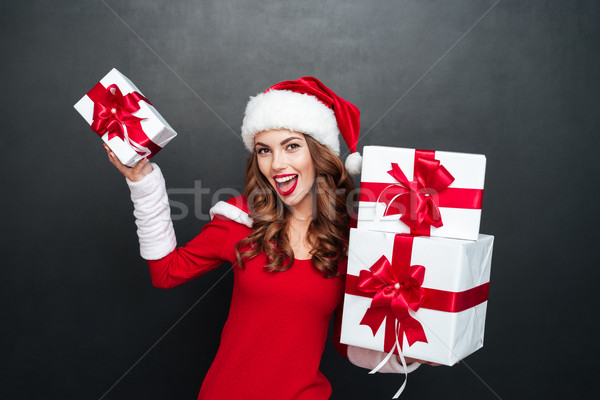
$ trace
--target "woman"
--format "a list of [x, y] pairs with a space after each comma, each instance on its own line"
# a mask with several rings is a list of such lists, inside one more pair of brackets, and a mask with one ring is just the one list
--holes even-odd
[[[325, 343], [331, 314], [335, 311], [334, 341], [338, 352], [355, 364], [367, 368], [374, 368], [385, 357], [383, 353], [340, 344], [339, 339], [349, 225], [350, 221], [348, 205], [354, 186], [346, 168], [339, 158], [339, 134], [343, 136], [351, 149], [355, 152], [359, 126], [359, 112], [356, 107], [338, 96], [315, 78], [307, 77], [294, 81], [283, 82], [252, 98], [247, 106], [242, 129], [243, 140], [251, 154], [247, 163], [245, 195], [216, 204], [211, 210], [212, 221], [204, 226], [201, 233], [184, 247], [176, 247], [164, 180], [157, 165], [142, 160], [133, 168], [124, 167], [106, 146], [110, 160], [127, 179], [134, 204], [141, 254], [148, 262], [154, 286], [168, 289], [197, 277], [227, 261], [234, 265], [234, 286], [229, 315], [223, 331], [218, 353], [202, 384], [198, 399], [328, 399], [331, 393], [331, 385], [318, 369]], [[396, 358], [391, 358], [379, 372], [404, 372]], [[351, 156], [356, 163], [357, 153]]]

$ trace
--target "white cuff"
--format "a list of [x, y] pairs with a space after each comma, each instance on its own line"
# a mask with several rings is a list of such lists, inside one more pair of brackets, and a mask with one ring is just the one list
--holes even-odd
[[246, 212], [243, 211], [239, 208], [233, 205], [223, 201], [218, 201], [209, 211], [209, 213], [211, 220], [217, 215], [223, 216], [234, 221], [252, 228], [253, 221]]
[[131, 198], [134, 204], [134, 214], [136, 218], [137, 232], [140, 244], [140, 255], [147, 260], [155, 260], [163, 258], [176, 248], [176, 239], [170, 215], [170, 210], [164, 177], [158, 165], [152, 163], [153, 170], [139, 181], [134, 182], [125, 178], [131, 192]]
[[[351, 363], [357, 366], [371, 370], [381, 363], [387, 354], [383, 352], [349, 345], [348, 348], [348, 358]], [[404, 369], [401, 363], [398, 362], [395, 356], [392, 356], [388, 361], [378, 372], [381, 373], [404, 373]], [[417, 369], [421, 364], [417, 362], [412, 363], [407, 365], [407, 374]]]
[[139, 181], [132, 181], [126, 177], [126, 182], [130, 189], [132, 198], [140, 198], [154, 192], [161, 183], [164, 183], [164, 179], [161, 170], [156, 163], [151, 163], [152, 171], [146, 175]]

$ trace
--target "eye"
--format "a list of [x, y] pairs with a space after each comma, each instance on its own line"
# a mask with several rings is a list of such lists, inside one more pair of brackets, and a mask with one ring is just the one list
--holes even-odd
[[269, 150], [268, 148], [263, 147], [256, 150], [256, 151], [258, 155], [262, 155], [266, 154]]
[[302, 147], [298, 144], [296, 143], [293, 143], [289, 144], [286, 148], [286, 150], [293, 150], [291, 151], [298, 149], [296, 148]]

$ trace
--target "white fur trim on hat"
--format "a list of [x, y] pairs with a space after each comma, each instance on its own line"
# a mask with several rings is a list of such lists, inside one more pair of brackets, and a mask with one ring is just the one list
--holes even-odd
[[222, 201], [218, 201], [209, 211], [210, 218], [213, 219], [215, 215], [220, 215], [230, 219], [234, 221], [252, 228], [253, 221], [246, 212], [235, 206], [226, 202]]
[[313, 96], [286, 90], [271, 90], [265, 93], [261, 93], [251, 98], [247, 105], [242, 126], [242, 137], [248, 150], [253, 151], [254, 147], [254, 136], [259, 132], [272, 129], [285, 129], [310, 135], [315, 139], [332, 150], [335, 154], [339, 156], [339, 130], [334, 111]]

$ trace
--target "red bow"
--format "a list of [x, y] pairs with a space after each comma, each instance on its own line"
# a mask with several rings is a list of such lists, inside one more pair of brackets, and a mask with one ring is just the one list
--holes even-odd
[[101, 83], [97, 83], [87, 95], [94, 102], [93, 121], [90, 128], [101, 137], [108, 132], [108, 140], [117, 136], [130, 145], [139, 155], [153, 157], [161, 148], [150, 140], [142, 128], [140, 122], [145, 119], [138, 117], [132, 114], [140, 109], [139, 101], [144, 101], [150, 105], [152, 105], [144, 96], [137, 92], [132, 92], [124, 96], [116, 84], [112, 84], [105, 88]]
[[424, 330], [420, 323], [410, 315], [409, 309], [415, 312], [419, 309], [425, 298], [425, 291], [421, 286], [423, 282], [425, 271], [425, 267], [421, 265], [391, 265], [387, 257], [383, 256], [367, 270], [361, 270], [358, 281], [358, 290], [365, 293], [375, 293], [370, 306], [366, 312], [360, 324], [370, 326], [374, 336], [383, 322], [387, 318], [387, 324], [392, 324], [395, 318], [399, 324], [398, 329], [399, 343], [402, 348], [402, 334], [406, 335], [407, 341], [410, 347], [415, 341], [427, 342]]
[[141, 121], [142, 118], [137, 117], [132, 114], [140, 109], [139, 103], [131, 96], [124, 97], [116, 84], [112, 84], [106, 89], [104, 101], [98, 101], [94, 102], [93, 122], [91, 126], [92, 130], [101, 135], [108, 131], [108, 140], [112, 139], [115, 135], [125, 140], [123, 125], [133, 125]]
[[392, 163], [392, 168], [388, 173], [397, 180], [398, 184], [391, 185], [382, 192], [383, 199], [387, 205], [384, 216], [402, 214], [400, 220], [412, 229], [417, 231], [426, 226], [433, 226], [437, 228], [443, 226], [439, 206], [439, 193], [446, 189], [455, 179], [445, 167], [441, 165], [439, 160], [422, 155], [417, 154], [415, 159], [414, 180], [409, 181], [397, 163]]

